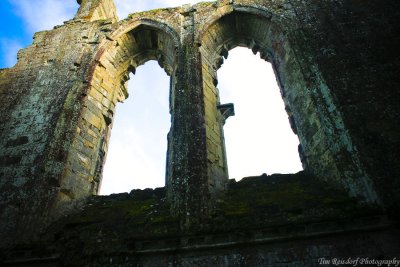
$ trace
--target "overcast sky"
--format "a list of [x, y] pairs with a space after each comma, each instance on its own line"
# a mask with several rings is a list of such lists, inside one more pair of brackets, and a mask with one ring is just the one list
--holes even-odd
[[[270, 64], [253, 55], [249, 49], [239, 48], [230, 51], [228, 58], [218, 72], [221, 103], [234, 102], [236, 115], [229, 118], [224, 126], [230, 177], [238, 179], [246, 176], [277, 173], [292, 173], [301, 170], [297, 150], [298, 140], [291, 130]], [[128, 192], [132, 189], [164, 186], [165, 174], [166, 136], [170, 126], [170, 118], [168, 111], [169, 78], [156, 62], [151, 61], [138, 68], [136, 75], [132, 75], [129, 84], [130, 97], [122, 104], [118, 105], [105, 169], [101, 194]], [[0, 19], [3, 26], [0, 30], [0, 68], [13, 66], [16, 61], [16, 54], [19, 49], [28, 46], [32, 41], [33, 32], [52, 29], [56, 25], [60, 25], [74, 16], [78, 8], [75, 0], [1, 0], [0, 5]], [[164, 7], [179, 6], [186, 3], [194, 4], [201, 1], [157, 0], [115, 0], [120, 20], [124, 18], [130, 13]]]

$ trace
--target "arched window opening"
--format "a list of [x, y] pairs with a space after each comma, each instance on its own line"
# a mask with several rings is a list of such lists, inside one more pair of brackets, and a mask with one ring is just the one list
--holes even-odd
[[238, 180], [247, 176], [255, 176], [264, 173], [270, 174], [275, 173], [295, 173], [303, 169], [298, 152], [299, 139], [292, 131], [276, 79], [271, 64], [254, 56], [248, 48], [235, 48], [229, 52], [229, 57], [218, 71], [218, 85], [221, 103], [235, 103], [235, 116], [228, 119], [224, 126], [224, 133], [229, 176]]
[[159, 67], [157, 61], [149, 61], [145, 65], [138, 68], [135, 75], [131, 74], [129, 84], [129, 96], [124, 103], [119, 103], [114, 118], [110, 141], [100, 190], [100, 195], [105, 195], [113, 193], [128, 192], [133, 189], [139, 189], [160, 187], [165, 186], [165, 173], [167, 142], [167, 135], [170, 128], [169, 100], [169, 78], [165, 72]]

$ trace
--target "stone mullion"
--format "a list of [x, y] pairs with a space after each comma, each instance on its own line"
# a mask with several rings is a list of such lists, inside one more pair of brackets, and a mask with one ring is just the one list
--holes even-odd
[[208, 213], [209, 197], [208, 186], [206, 139], [204, 116], [204, 108], [202, 88], [201, 61], [200, 54], [198, 48], [193, 42], [193, 18], [191, 13], [182, 15], [182, 32], [181, 36], [183, 44], [178, 52], [177, 61], [177, 66], [175, 80], [177, 82], [172, 85], [172, 96], [171, 100], [172, 112], [172, 123], [170, 137], [168, 165], [169, 174], [168, 193], [172, 208], [172, 212], [181, 218], [181, 225], [184, 229], [188, 229], [199, 226]]

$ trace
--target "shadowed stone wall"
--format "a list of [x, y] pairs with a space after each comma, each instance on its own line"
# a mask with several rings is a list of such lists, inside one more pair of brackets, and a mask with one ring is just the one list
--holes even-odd
[[124, 20], [118, 20], [113, 0], [83, 0], [75, 18], [52, 30], [36, 33], [32, 45], [19, 51], [17, 64], [13, 68], [0, 70], [0, 178], [0, 246], [33, 241], [53, 221], [83, 205], [89, 196], [96, 195], [99, 187], [116, 105], [128, 96], [126, 83], [130, 73], [149, 60], [157, 60], [171, 78], [170, 107], [172, 122], [169, 137], [167, 167], [167, 196], [171, 214], [178, 219], [182, 231], [187, 233], [203, 227], [214, 213], [219, 199], [224, 193], [228, 182], [223, 133], [223, 120], [217, 108], [219, 104], [217, 71], [232, 48], [239, 46], [248, 47], [273, 65], [293, 130], [299, 137], [301, 158], [306, 172], [363, 203], [384, 210], [395, 219], [399, 210], [399, 153], [400, 131], [397, 120], [400, 114], [398, 102], [399, 39], [399, 2], [394, 0], [380, 1], [340, 0], [336, 1], [252, 0], [219, 1], [132, 14]]

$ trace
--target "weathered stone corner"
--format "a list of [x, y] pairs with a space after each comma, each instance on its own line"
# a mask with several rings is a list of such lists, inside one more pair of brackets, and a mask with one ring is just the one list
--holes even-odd
[[75, 14], [75, 19], [83, 19], [88, 21], [105, 20], [110, 20], [114, 23], [118, 21], [117, 13], [116, 12], [116, 8], [113, 0], [76, 0], [80, 6], [78, 11], [76, 15]]

